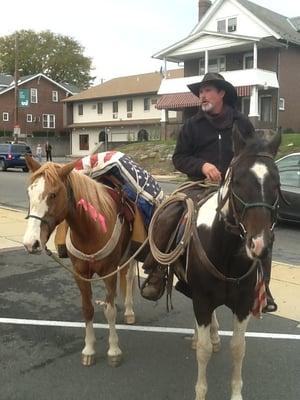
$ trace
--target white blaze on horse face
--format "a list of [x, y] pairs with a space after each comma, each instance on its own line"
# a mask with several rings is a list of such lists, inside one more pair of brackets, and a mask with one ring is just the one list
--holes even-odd
[[198, 212], [197, 221], [197, 228], [201, 225], [205, 225], [207, 227], [212, 227], [214, 220], [216, 216], [216, 211], [218, 204], [218, 193], [215, 193], [201, 206]]
[[[42, 197], [45, 189], [45, 181], [43, 177], [38, 178], [29, 186], [28, 191], [30, 206], [29, 214], [37, 216], [43, 218], [48, 210], [48, 206], [46, 201], [46, 197]], [[33, 218], [29, 218], [27, 224], [27, 228], [23, 239], [23, 243], [26, 248], [30, 251], [33, 245], [36, 241], [40, 241], [40, 235], [41, 221], [37, 219]]]
[[254, 174], [257, 178], [261, 186], [262, 198], [264, 201], [264, 191], [263, 189], [264, 181], [269, 172], [267, 167], [263, 164], [258, 162], [255, 162], [252, 168], [250, 169]]

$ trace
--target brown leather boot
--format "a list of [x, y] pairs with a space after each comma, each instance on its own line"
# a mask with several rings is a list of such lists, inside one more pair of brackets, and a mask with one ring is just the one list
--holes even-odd
[[164, 293], [165, 288], [166, 284], [166, 278], [167, 268], [157, 265], [149, 272], [149, 275], [141, 287], [141, 296], [148, 300], [155, 301], [161, 298]]

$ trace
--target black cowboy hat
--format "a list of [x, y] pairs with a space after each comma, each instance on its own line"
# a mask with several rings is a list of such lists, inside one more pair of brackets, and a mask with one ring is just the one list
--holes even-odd
[[234, 106], [237, 100], [237, 94], [236, 90], [232, 84], [225, 80], [221, 74], [208, 72], [204, 76], [201, 82], [199, 82], [187, 85], [192, 93], [199, 97], [199, 91], [202, 86], [207, 85], [212, 85], [218, 89], [225, 91], [224, 102], [232, 106]]

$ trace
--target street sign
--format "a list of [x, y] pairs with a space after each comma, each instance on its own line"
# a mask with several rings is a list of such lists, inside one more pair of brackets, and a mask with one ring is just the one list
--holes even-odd
[[19, 125], [15, 125], [14, 128], [14, 132], [13, 130], [14, 135], [18, 135], [16, 136], [20, 135], [21, 130], [20, 132], [20, 126]]
[[29, 105], [29, 89], [19, 89], [19, 107], [28, 107]]

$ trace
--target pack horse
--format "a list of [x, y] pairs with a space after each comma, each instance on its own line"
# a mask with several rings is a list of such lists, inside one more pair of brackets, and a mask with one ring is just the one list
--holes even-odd
[[[128, 253], [131, 237], [131, 231], [130, 224], [123, 214], [123, 199], [116, 194], [112, 198], [111, 191], [102, 184], [81, 173], [72, 171], [76, 163], [72, 162], [63, 166], [52, 163], [41, 165], [31, 157], [27, 157], [27, 164], [32, 174], [28, 192], [30, 203], [27, 228], [23, 240], [24, 245], [29, 253], [40, 254], [45, 247], [48, 240], [55, 227], [65, 219], [68, 224], [67, 245], [75, 274], [75, 279], [81, 294], [83, 314], [86, 326], [85, 345], [82, 351], [82, 363], [87, 366], [93, 363], [95, 356], [95, 344], [96, 340], [93, 327], [94, 307], [92, 301], [91, 279], [93, 275], [108, 276], [104, 280], [106, 291], [106, 299], [104, 303], [104, 313], [109, 326], [109, 348], [107, 354], [109, 365], [116, 366], [120, 364], [122, 355], [115, 326], [116, 318], [115, 300], [117, 287], [117, 277], [116, 270]], [[120, 287], [124, 289], [125, 301], [125, 309], [124, 318], [126, 323], [133, 324], [135, 320], [132, 295], [134, 276], [134, 266], [131, 261], [126, 267], [120, 271]]]

